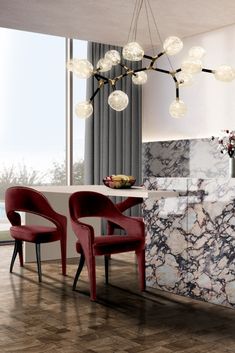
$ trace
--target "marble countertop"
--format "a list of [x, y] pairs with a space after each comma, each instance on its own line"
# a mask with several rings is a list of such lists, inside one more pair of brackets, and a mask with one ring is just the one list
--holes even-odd
[[78, 191], [91, 191], [98, 192], [107, 196], [134, 197], [150, 198], [159, 199], [169, 197], [178, 197], [178, 192], [167, 190], [148, 190], [143, 187], [134, 187], [127, 189], [112, 189], [107, 187], [103, 185], [73, 185], [71, 186], [36, 186], [38, 187], [33, 186], [33, 188], [43, 193], [71, 194]]

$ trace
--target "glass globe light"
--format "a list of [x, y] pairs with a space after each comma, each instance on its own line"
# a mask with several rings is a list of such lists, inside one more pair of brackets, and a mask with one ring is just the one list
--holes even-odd
[[148, 78], [146, 73], [144, 71], [140, 71], [140, 72], [135, 73], [135, 75], [132, 75], [132, 80], [134, 84], [139, 85], [145, 84], [147, 82], [147, 78]]
[[92, 115], [93, 111], [93, 107], [91, 103], [88, 101], [83, 101], [85, 102], [81, 102], [77, 104], [76, 104], [75, 108], [75, 112], [78, 117], [81, 118], [85, 119]]
[[202, 59], [200, 58], [204, 57], [205, 53], [206, 53], [205, 49], [199, 46], [196, 46], [192, 47], [189, 51], [189, 56], [192, 57], [196, 58], [197, 59]]
[[73, 59], [73, 71], [76, 76], [78, 76], [78, 78], [85, 79], [89, 78], [93, 73], [93, 66], [88, 60], [84, 59]]
[[169, 108], [169, 112], [172, 117], [175, 118], [179, 118], [183, 117], [186, 113], [187, 112], [187, 108], [185, 104], [182, 100], [176, 99], [171, 104]]
[[122, 54], [124, 59], [132, 61], [138, 61], [142, 60], [144, 55], [144, 51], [140, 45], [136, 42], [131, 42], [127, 44], [126, 44], [123, 49]]
[[180, 86], [183, 87], [189, 86], [193, 84], [193, 76], [191, 74], [181, 71], [177, 76], [177, 80]]
[[235, 77], [235, 72], [233, 68], [227, 65], [221, 65], [214, 71], [214, 75], [216, 79], [225, 82], [231, 82]]
[[98, 61], [97, 66], [97, 70], [98, 68], [100, 72], [105, 72], [109, 71], [112, 67], [112, 61], [106, 58], [102, 58]]
[[201, 60], [197, 59], [193, 57], [189, 57], [183, 60], [181, 68], [183, 72], [190, 74], [195, 74], [201, 71], [202, 69], [202, 64]]
[[112, 61], [112, 65], [116, 65], [120, 63], [121, 62], [121, 58], [120, 53], [116, 50], [109, 50], [107, 53], [106, 51], [105, 58], [110, 60]]
[[129, 101], [127, 94], [120, 90], [115, 90], [109, 95], [108, 99], [108, 103], [112, 109], [113, 109], [117, 111], [121, 111], [125, 109], [128, 105]]
[[183, 43], [180, 38], [174, 36], [170, 36], [164, 41], [163, 45], [164, 51], [165, 51], [167, 55], [174, 55], [178, 53], [182, 50], [183, 46]]

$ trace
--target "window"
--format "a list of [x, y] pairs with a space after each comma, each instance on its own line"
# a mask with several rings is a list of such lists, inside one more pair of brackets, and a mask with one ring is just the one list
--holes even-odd
[[[84, 145], [85, 139], [84, 141], [85, 131], [85, 120], [77, 117], [74, 112], [73, 121], [73, 184], [84, 184]], [[79, 102], [86, 100], [86, 86], [87, 80], [77, 79], [74, 75], [73, 84], [73, 99], [74, 105]], [[73, 57], [83, 59], [87, 58], [87, 42], [79, 40], [73, 40]]]
[[[9, 226], [5, 215], [4, 196], [5, 189], [11, 185], [20, 184], [26, 185], [65, 184], [65, 162], [66, 148], [65, 133], [66, 129], [65, 122], [65, 93], [66, 88], [65, 79], [65, 38], [1, 28], [0, 29], [0, 128], [0, 241], [8, 241], [8, 230]], [[74, 125], [74, 164], [79, 163], [83, 166], [84, 158], [84, 122], [76, 119]], [[81, 42], [81, 49], [79, 49], [80, 41], [76, 41], [75, 49], [81, 51], [86, 58], [86, 42]], [[85, 96], [86, 85], [82, 83], [82, 85], [76, 88], [79, 96]], [[78, 181], [82, 184], [82, 175]]]

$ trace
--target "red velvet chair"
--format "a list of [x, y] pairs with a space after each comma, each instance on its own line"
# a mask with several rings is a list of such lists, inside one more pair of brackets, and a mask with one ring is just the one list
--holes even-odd
[[[96, 300], [96, 282], [95, 257], [102, 255], [107, 256], [111, 254], [131, 251], [135, 251], [137, 256], [139, 275], [140, 289], [145, 290], [145, 233], [144, 224], [141, 219], [136, 219], [123, 215], [107, 196], [94, 192], [87, 192], [85, 191], [72, 194], [69, 200], [69, 207], [72, 227], [78, 239], [76, 246], [77, 252], [81, 254], [79, 266], [74, 280], [73, 289], [75, 290], [77, 282], [85, 261], [87, 266], [90, 285], [90, 296], [91, 300]], [[80, 221], [81, 217], [98, 217], [103, 218], [119, 226], [125, 230], [127, 234], [122, 236], [110, 234], [105, 235], [95, 236], [93, 227]]]
[[[31, 188], [20, 186], [11, 187], [6, 190], [5, 197], [5, 205], [7, 217], [12, 225], [10, 229], [10, 234], [15, 240], [15, 244], [10, 267], [10, 272], [12, 272], [13, 266], [18, 252], [19, 255], [20, 263], [21, 268], [23, 265], [23, 252], [22, 245], [23, 241], [35, 243], [36, 254], [38, 273], [39, 282], [41, 282], [41, 269], [40, 246], [41, 243], [47, 243], [59, 240], [61, 248], [62, 270], [63, 275], [66, 275], [66, 255], [67, 233], [67, 220], [65, 216], [59, 214], [53, 210], [45, 196], [39, 192]], [[17, 211], [35, 214], [44, 218], [52, 222], [54, 226], [26, 225], [21, 225], [21, 216]]]

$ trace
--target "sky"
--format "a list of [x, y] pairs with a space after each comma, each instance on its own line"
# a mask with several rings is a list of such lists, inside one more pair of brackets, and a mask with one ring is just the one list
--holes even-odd
[[[30, 168], [45, 171], [52, 166], [53, 162], [63, 162], [65, 158], [65, 38], [8, 29], [0, 28], [0, 169], [14, 165], [26, 164]], [[74, 117], [74, 160], [84, 159], [84, 121]], [[85, 100], [86, 92], [86, 81], [74, 78], [74, 103]], [[87, 58], [87, 42], [75, 40], [74, 53], [77, 58]]]

